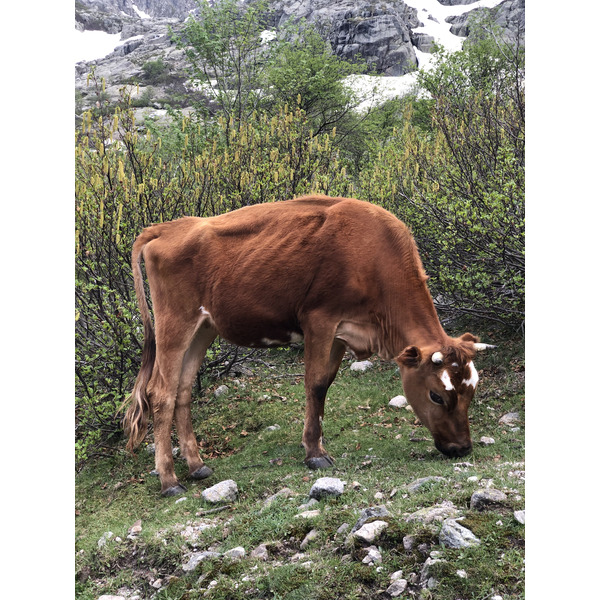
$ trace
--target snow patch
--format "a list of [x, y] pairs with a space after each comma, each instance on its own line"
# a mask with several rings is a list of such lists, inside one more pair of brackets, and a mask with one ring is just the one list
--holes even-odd
[[132, 7], [138, 16], [142, 19], [152, 19], [151, 15], [148, 14], [142, 11], [134, 4], [132, 4]]
[[[423, 25], [412, 30], [416, 33], [422, 33], [432, 36], [437, 44], [452, 52], [461, 50], [464, 38], [455, 35], [450, 32], [451, 24], [444, 21], [447, 17], [461, 15], [477, 8], [492, 8], [498, 5], [503, 0], [481, 0], [468, 5], [444, 6], [436, 0], [405, 0], [407, 5], [417, 9], [419, 19]], [[363, 112], [382, 102], [396, 97], [400, 97], [415, 91], [417, 71], [400, 76], [381, 77], [368, 75], [356, 75], [346, 78], [345, 83], [353, 90], [357, 92], [363, 99], [357, 110]], [[432, 65], [433, 55], [419, 50], [415, 47], [415, 53], [417, 58], [419, 69], [429, 70]]]
[[103, 31], [80, 31], [76, 29], [75, 34], [74, 54], [75, 62], [86, 61], [91, 61], [103, 58], [112, 52], [121, 42], [120, 37], [120, 33], [110, 34]]

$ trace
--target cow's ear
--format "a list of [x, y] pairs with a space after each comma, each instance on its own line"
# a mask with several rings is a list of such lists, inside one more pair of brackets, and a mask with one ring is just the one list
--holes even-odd
[[465, 342], [471, 342], [475, 343], [479, 342], [479, 338], [468, 332], [461, 335], [459, 339]]
[[422, 359], [421, 350], [416, 346], [408, 346], [403, 350], [397, 358], [398, 362], [408, 367], [418, 367]]

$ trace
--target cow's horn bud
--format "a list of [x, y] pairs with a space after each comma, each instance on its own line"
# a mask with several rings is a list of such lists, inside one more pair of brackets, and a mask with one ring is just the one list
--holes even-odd
[[488, 349], [492, 349], [497, 348], [495, 347], [497, 346], [488, 344], [482, 343], [474, 343], [474, 347], [476, 351], [482, 351]]
[[433, 354], [431, 358], [433, 363], [438, 364], [444, 363], [443, 362], [443, 355], [442, 353], [438, 351]]

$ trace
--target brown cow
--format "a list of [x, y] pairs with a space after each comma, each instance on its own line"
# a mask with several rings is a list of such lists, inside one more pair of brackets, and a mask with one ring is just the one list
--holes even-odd
[[[476, 351], [487, 346], [468, 333], [453, 339], [445, 333], [436, 314], [416, 245], [406, 226], [385, 209], [356, 199], [310, 196], [287, 201], [251, 206], [211, 218], [187, 217], [145, 228], [133, 245], [132, 260], [135, 287], [145, 331], [142, 365], [124, 421], [130, 451], [138, 445], [146, 435], [148, 412], [153, 411], [157, 469], [163, 495], [174, 495], [186, 491], [175, 476], [171, 446], [171, 431], [174, 418], [182, 451], [193, 479], [207, 478], [213, 471], [201, 460], [192, 426], [190, 409], [192, 385], [207, 350], [217, 335], [236, 344], [249, 347], [279, 346], [304, 339], [306, 404], [303, 437], [307, 466], [315, 470], [333, 465], [322, 443], [322, 421], [327, 390], [334, 380], [346, 349], [361, 360], [375, 353], [387, 360], [395, 359], [400, 368], [405, 395], [419, 418], [431, 430], [437, 449], [453, 458], [471, 452], [468, 411], [478, 379], [472, 360]], [[154, 331], [145, 294], [141, 264], [144, 258], [155, 320]]]

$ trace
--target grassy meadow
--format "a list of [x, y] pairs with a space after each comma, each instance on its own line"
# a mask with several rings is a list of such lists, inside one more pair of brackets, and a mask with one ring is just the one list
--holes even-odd
[[[176, 472], [188, 490], [182, 498], [161, 498], [159, 479], [151, 474], [154, 457], [142, 446], [135, 457], [125, 452], [123, 440], [113, 452], [90, 460], [76, 478], [76, 598], [94, 600], [105, 594], [164, 600], [263, 598], [284, 599], [389, 598], [390, 575], [400, 569], [408, 585], [401, 598], [483, 600], [499, 594], [504, 600], [524, 598], [524, 526], [515, 520], [513, 512], [524, 508], [524, 360], [522, 340], [485, 340], [497, 343], [499, 348], [477, 357], [480, 382], [470, 413], [474, 453], [461, 459], [448, 459], [435, 450], [429, 433], [408, 409], [388, 407], [389, 400], [403, 391], [396, 364], [375, 360], [373, 368], [363, 373], [351, 371], [348, 355], [327, 397], [324, 422], [325, 445], [336, 462], [333, 470], [312, 472], [303, 465], [304, 451], [301, 445], [304, 403], [302, 347], [265, 351], [245, 364], [253, 374], [215, 379], [207, 372], [193, 408], [194, 427], [206, 461], [215, 475], [198, 483], [187, 479], [186, 461], [176, 459]], [[451, 501], [465, 518], [460, 522], [482, 540], [479, 546], [460, 549], [442, 548], [438, 538], [440, 526], [405, 521], [408, 514], [445, 501]], [[338, 530], [346, 522], [351, 529], [363, 509], [384, 504], [390, 513], [386, 532], [376, 542], [383, 559], [377, 566], [362, 563], [367, 550], [355, 541], [349, 544]], [[309, 507], [321, 511], [309, 519], [297, 518], [315, 480], [323, 476], [337, 477], [346, 482], [344, 494]], [[239, 487], [239, 499], [216, 510], [201, 497], [202, 489], [231, 478]], [[468, 508], [472, 492], [489, 486], [506, 492], [507, 501], [481, 513]], [[190, 572], [182, 570], [191, 553], [210, 549], [221, 554], [242, 545], [247, 556], [235, 561], [221, 557], [206, 561]], [[433, 589], [421, 586], [420, 575], [431, 551], [438, 560], [428, 572], [439, 582]], [[409, 494], [407, 484], [428, 475], [444, 477]], [[522, 419], [517, 427], [498, 424], [501, 415], [517, 411]], [[209, 524], [194, 541], [186, 541], [185, 528]], [[251, 551], [262, 543], [268, 548], [267, 561], [250, 556]], [[265, 499], [285, 488], [292, 490], [265, 507]], [[217, 400], [213, 390], [226, 383], [229, 393]], [[130, 538], [127, 531], [140, 520], [141, 532]], [[412, 535], [416, 543], [407, 551], [402, 540]], [[483, 435], [496, 440], [487, 447], [478, 442]], [[316, 538], [299, 547], [310, 530]], [[108, 532], [114, 533], [104, 544], [97, 543]]]

